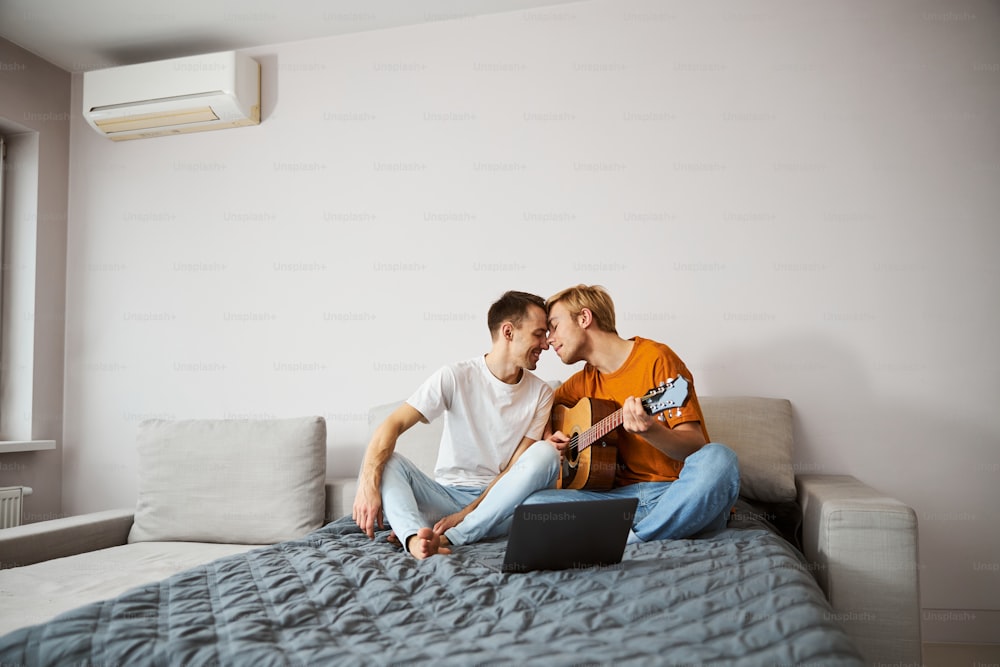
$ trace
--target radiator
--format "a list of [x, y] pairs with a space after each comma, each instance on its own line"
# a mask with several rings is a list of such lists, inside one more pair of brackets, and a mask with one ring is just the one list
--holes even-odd
[[27, 487], [16, 486], [14, 487], [0, 487], [0, 529], [13, 527], [21, 525], [23, 506], [23, 499], [24, 495], [30, 495], [31, 489]]

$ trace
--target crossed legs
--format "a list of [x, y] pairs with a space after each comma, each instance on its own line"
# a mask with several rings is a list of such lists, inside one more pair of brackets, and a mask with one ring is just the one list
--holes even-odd
[[431, 528], [440, 518], [462, 510], [481, 495], [485, 487], [450, 487], [439, 484], [417, 468], [413, 463], [401, 455], [393, 454], [384, 468], [381, 487], [384, 513], [398, 540], [415, 557], [422, 558], [439, 553], [449, 553], [448, 544], [459, 545], [507, 534], [514, 508], [535, 491], [553, 486], [558, 473], [559, 455], [549, 442], [539, 441], [526, 450], [514, 465], [492, 488], [485, 498], [461, 523], [438, 536]]
[[525, 502], [533, 504], [542, 502], [596, 500], [617, 497], [634, 497], [639, 501], [629, 542], [687, 538], [725, 528], [731, 510], [739, 494], [739, 476], [735, 452], [724, 445], [710, 442], [686, 459], [679, 478], [672, 482], [650, 482], [634, 484], [605, 491], [567, 490], [547, 490], [532, 494]]

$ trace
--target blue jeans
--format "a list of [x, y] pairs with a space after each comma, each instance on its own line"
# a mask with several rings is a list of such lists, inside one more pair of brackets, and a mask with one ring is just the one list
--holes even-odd
[[671, 482], [643, 482], [604, 491], [552, 489], [534, 493], [524, 502], [529, 503], [577, 501], [613, 498], [635, 498], [639, 501], [629, 542], [686, 538], [725, 529], [730, 512], [739, 494], [739, 476], [736, 454], [723, 444], [709, 443], [685, 459], [679, 478]]
[[[406, 457], [394, 453], [384, 467], [381, 485], [383, 512], [390, 525], [403, 545], [422, 527], [432, 528], [437, 521], [466, 507], [480, 496], [486, 487], [453, 487], [440, 484], [424, 473]], [[496, 484], [478, 506], [464, 518], [462, 522], [446, 531], [445, 535], [451, 544], [461, 545], [504, 535], [509, 531], [514, 508], [536, 491], [553, 487], [558, 476], [559, 456], [554, 447], [546, 441], [538, 441], [526, 450]]]

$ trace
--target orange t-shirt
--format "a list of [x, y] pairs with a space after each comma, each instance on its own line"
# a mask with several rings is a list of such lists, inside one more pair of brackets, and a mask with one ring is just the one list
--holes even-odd
[[[710, 441], [694, 388], [694, 381], [685, 364], [667, 345], [635, 336], [632, 351], [623, 365], [613, 373], [603, 374], [588, 363], [556, 389], [554, 403], [573, 407], [583, 397], [611, 400], [620, 407], [628, 396], [641, 397], [651, 389], [680, 375], [689, 382], [688, 399], [679, 412], [663, 413], [666, 424], [672, 428], [681, 423], [700, 422], [706, 442]], [[677, 479], [683, 464], [661, 452], [637, 434], [628, 433], [620, 426], [617, 432], [619, 445], [617, 453], [618, 465], [615, 482], [615, 487], [648, 481], [673, 481]]]

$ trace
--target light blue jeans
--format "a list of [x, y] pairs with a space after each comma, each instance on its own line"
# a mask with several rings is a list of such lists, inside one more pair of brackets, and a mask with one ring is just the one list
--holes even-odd
[[672, 482], [643, 482], [604, 491], [554, 489], [537, 492], [526, 499], [525, 504], [619, 498], [635, 498], [639, 500], [628, 543], [670, 539], [682, 539], [718, 531], [726, 527], [728, 518], [739, 493], [739, 476], [736, 453], [720, 443], [709, 443], [685, 459], [679, 478]]
[[[424, 473], [406, 457], [394, 453], [384, 467], [381, 485], [383, 512], [390, 525], [403, 545], [422, 527], [432, 528], [437, 521], [466, 507], [482, 494], [487, 486], [469, 487], [453, 487], [440, 484]], [[446, 531], [445, 535], [452, 544], [461, 545], [504, 535], [508, 532], [515, 507], [536, 491], [553, 487], [558, 476], [559, 454], [548, 441], [538, 441], [526, 450], [496, 484], [478, 506], [458, 525]]]

